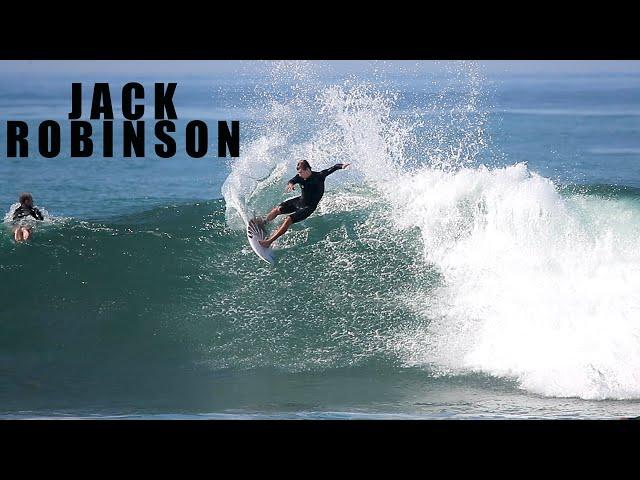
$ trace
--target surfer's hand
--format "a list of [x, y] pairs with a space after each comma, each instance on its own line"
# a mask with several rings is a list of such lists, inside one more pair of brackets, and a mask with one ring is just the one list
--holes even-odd
[[289, 183], [288, 183], [285, 189], [285, 192], [290, 192], [295, 189], [295, 184]]

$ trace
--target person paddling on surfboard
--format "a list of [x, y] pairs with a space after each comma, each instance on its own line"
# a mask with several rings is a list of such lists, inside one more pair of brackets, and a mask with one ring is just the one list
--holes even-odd
[[311, 170], [311, 167], [307, 160], [299, 160], [296, 167], [297, 173], [287, 184], [285, 192], [290, 192], [295, 189], [296, 184], [300, 184], [302, 191], [301, 196], [284, 201], [272, 209], [264, 220], [256, 220], [262, 226], [267, 222], [271, 221], [281, 214], [289, 214], [282, 224], [269, 238], [259, 241], [260, 245], [264, 247], [269, 248], [273, 242], [287, 231], [291, 224], [299, 222], [310, 216], [316, 209], [324, 193], [324, 186], [326, 177], [334, 172], [338, 170], [347, 168], [351, 163], [337, 164], [327, 169], [317, 172]]

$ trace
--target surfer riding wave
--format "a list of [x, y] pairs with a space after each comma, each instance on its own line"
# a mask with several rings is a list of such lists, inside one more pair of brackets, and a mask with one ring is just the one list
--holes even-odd
[[316, 209], [321, 199], [324, 194], [326, 177], [338, 170], [347, 168], [350, 164], [349, 163], [337, 164], [332, 167], [317, 172], [311, 170], [311, 167], [307, 160], [298, 160], [296, 167], [297, 174], [287, 183], [285, 192], [291, 192], [298, 183], [301, 187], [302, 192], [300, 196], [284, 201], [272, 209], [264, 220], [258, 218], [255, 222], [262, 226], [267, 222], [271, 221], [281, 214], [289, 214], [282, 224], [269, 238], [259, 241], [260, 245], [267, 248], [278, 238], [285, 233], [292, 224], [302, 221], [311, 215]]

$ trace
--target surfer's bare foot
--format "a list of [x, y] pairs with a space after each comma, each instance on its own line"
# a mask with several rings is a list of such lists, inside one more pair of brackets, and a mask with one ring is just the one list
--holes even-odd
[[271, 245], [272, 241], [271, 241], [267, 239], [265, 240], [260, 240], [258, 241], [260, 245], [266, 248], [269, 248]]

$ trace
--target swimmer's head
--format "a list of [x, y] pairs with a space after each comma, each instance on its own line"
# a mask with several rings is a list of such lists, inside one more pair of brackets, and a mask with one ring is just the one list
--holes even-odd
[[25, 207], [33, 207], [33, 199], [31, 194], [27, 192], [24, 192], [20, 195], [19, 200], [20, 204]]
[[296, 170], [299, 176], [304, 179], [308, 179], [311, 175], [311, 167], [308, 161], [306, 160], [299, 160], [296, 166]]

